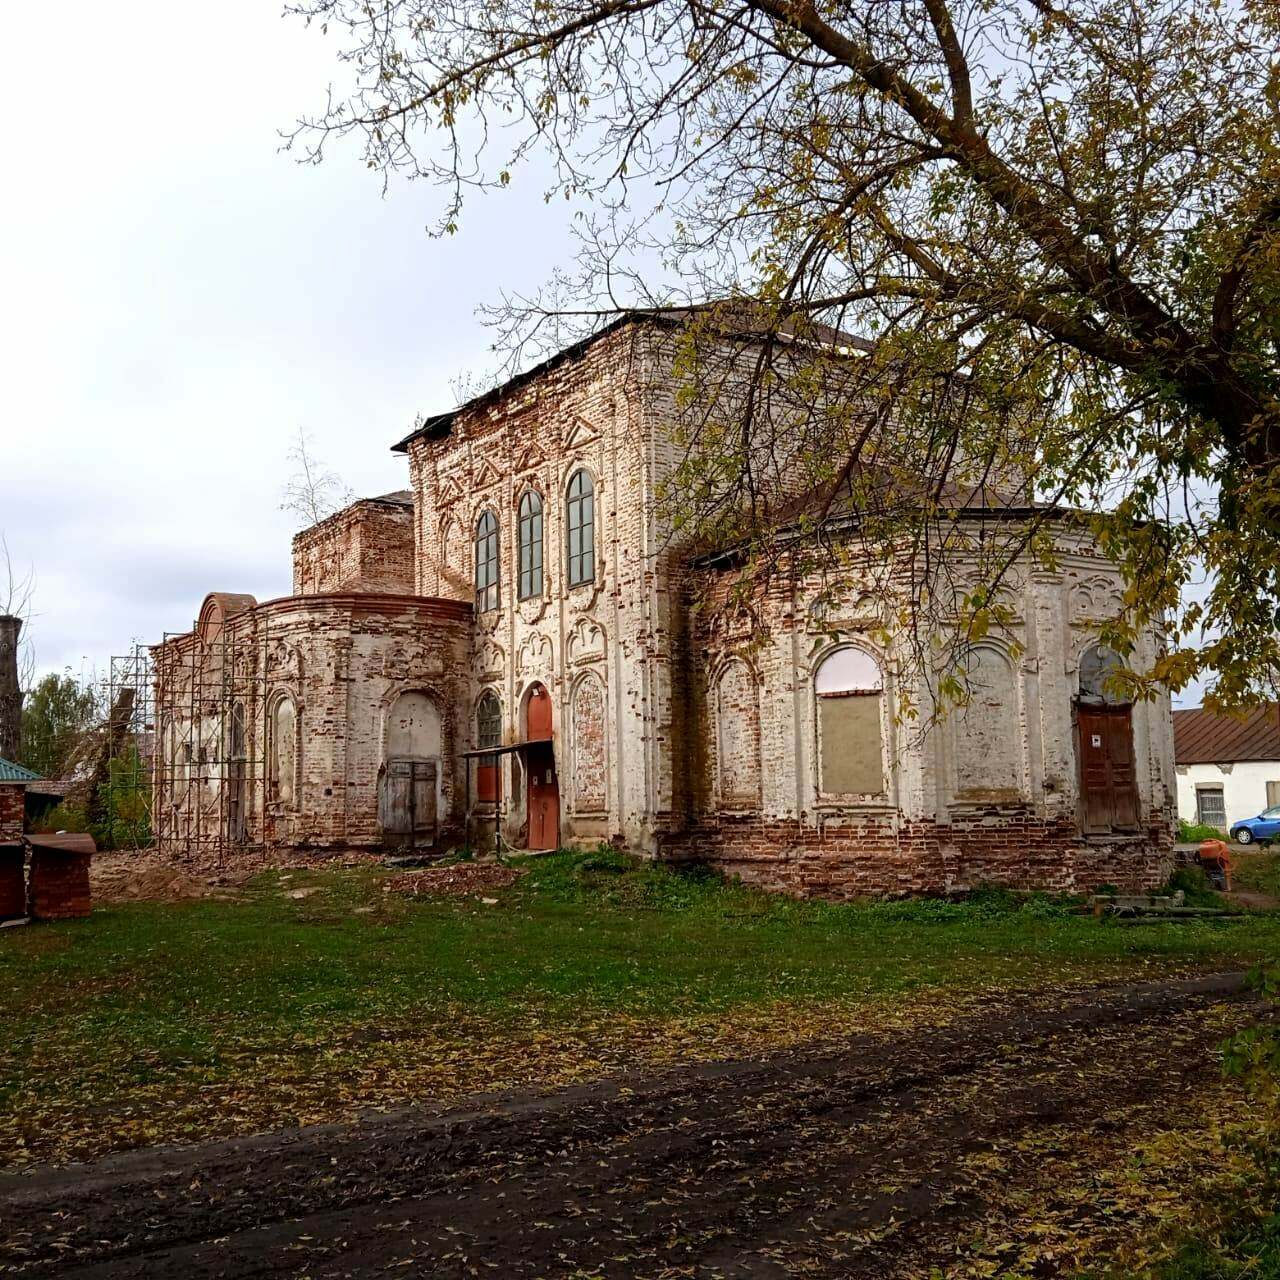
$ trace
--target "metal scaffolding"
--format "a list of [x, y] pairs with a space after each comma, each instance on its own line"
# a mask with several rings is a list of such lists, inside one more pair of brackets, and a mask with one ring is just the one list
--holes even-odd
[[153, 771], [155, 751], [154, 686], [149, 648], [136, 641], [127, 654], [112, 656], [100, 689], [100, 703], [106, 715], [98, 776], [91, 801], [95, 807], [94, 822], [108, 848], [142, 848], [153, 843]]
[[229, 851], [262, 844], [267, 775], [265, 744], [265, 678], [267, 633], [265, 620], [229, 619], [210, 640], [199, 632], [169, 633], [151, 650], [156, 734], [153, 773], [152, 825], [156, 844], [168, 853], [221, 867]]

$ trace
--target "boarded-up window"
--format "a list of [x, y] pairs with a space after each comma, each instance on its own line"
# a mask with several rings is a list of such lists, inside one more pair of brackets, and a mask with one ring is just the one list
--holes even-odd
[[1280, 806], [1280, 781], [1267, 781], [1265, 785], [1266, 789], [1266, 807], [1270, 808]]
[[954, 732], [957, 783], [960, 793], [1015, 793], [1020, 791], [1020, 741], [1015, 696], [1015, 678], [1011, 665], [1001, 653], [989, 647], [979, 647], [969, 651], [961, 677], [969, 694], [969, 703], [956, 709]]
[[720, 804], [732, 808], [756, 807], [760, 800], [759, 706], [758, 685], [750, 669], [742, 661], [732, 661], [721, 671], [716, 690], [716, 718], [719, 794]]
[[818, 757], [820, 790], [824, 795], [878, 795], [884, 792], [884, 756], [881, 708], [883, 679], [877, 662], [862, 650], [849, 647], [833, 650], [816, 669], [814, 681], [817, 704]]
[[297, 759], [297, 720], [295, 707], [291, 697], [285, 695], [278, 698], [273, 705], [270, 721], [269, 778], [272, 797], [277, 803], [287, 808], [294, 807], [296, 799]]
[[425, 692], [411, 691], [400, 695], [390, 709], [387, 728], [387, 758], [414, 758], [429, 759], [439, 757], [442, 752], [441, 716], [433, 700]]
[[601, 811], [607, 808], [607, 727], [604, 689], [600, 680], [593, 676], [587, 676], [576, 687], [573, 705], [573, 791], [575, 808], [579, 813]]

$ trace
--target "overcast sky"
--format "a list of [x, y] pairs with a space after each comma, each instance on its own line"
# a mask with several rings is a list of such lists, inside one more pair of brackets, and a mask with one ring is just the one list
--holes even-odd
[[437, 191], [401, 184], [386, 197], [353, 148], [335, 150], [323, 166], [306, 168], [279, 151], [278, 131], [322, 104], [326, 87], [341, 76], [332, 40], [278, 15], [275, 0], [223, 0], [215, 5], [136, 0], [115, 7], [75, 0], [67, 7], [9, 6], [0, 60], [9, 194], [0, 205], [4, 253], [0, 443], [0, 525], [15, 563], [38, 578], [31, 634], [41, 671], [104, 665], [108, 655], [190, 626], [206, 591], [248, 591], [263, 599], [288, 593], [294, 516], [279, 509], [298, 427], [310, 433], [316, 454], [362, 495], [406, 486], [406, 461], [388, 451], [416, 415], [452, 405], [451, 378], [492, 370], [491, 337], [473, 313], [504, 286], [534, 288], [571, 252], [564, 206], [545, 206], [536, 176], [517, 174], [511, 189], [471, 203], [459, 234], [441, 242], [425, 234], [439, 208]]
[[293, 515], [279, 509], [298, 429], [308, 432], [316, 455], [363, 496], [406, 486], [407, 465], [388, 449], [419, 413], [448, 408], [459, 375], [487, 376], [496, 362], [474, 309], [506, 289], [533, 290], [572, 252], [564, 203], [545, 204], [537, 174], [516, 170], [512, 187], [471, 201], [458, 234], [442, 242], [425, 234], [439, 211], [439, 193], [422, 185], [395, 185], [386, 198], [353, 147], [335, 149], [320, 167], [303, 166], [279, 150], [278, 131], [321, 106], [329, 83], [342, 83], [333, 40], [277, 14], [275, 0], [223, 0], [215, 5], [136, 0], [116, 7], [74, 0], [52, 11], [41, 5], [8, 6], [0, 64], [9, 195], [0, 204], [5, 263], [0, 308], [0, 527], [18, 570], [34, 569], [36, 590], [30, 631], [39, 671], [103, 672], [111, 655], [189, 627], [209, 590], [248, 591], [262, 600], [289, 593]]

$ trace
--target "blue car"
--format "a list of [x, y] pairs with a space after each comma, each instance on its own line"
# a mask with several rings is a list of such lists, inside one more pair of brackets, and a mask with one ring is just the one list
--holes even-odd
[[1232, 839], [1241, 844], [1264, 843], [1280, 838], [1280, 804], [1267, 808], [1255, 817], [1245, 819], [1231, 825], [1229, 834]]

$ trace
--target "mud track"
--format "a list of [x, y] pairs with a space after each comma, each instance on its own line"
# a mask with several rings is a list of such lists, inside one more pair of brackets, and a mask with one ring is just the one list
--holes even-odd
[[1243, 998], [1238, 974], [1221, 977], [1021, 998], [946, 1029], [854, 1038], [762, 1059], [686, 1067], [643, 1078], [621, 1078], [548, 1096], [518, 1095], [481, 1099], [468, 1109], [406, 1111], [362, 1121], [192, 1147], [145, 1150], [81, 1165], [0, 1175], [0, 1274], [175, 1278], [272, 1276], [589, 1277], [879, 1277], [920, 1274], [931, 1261], [943, 1260], [983, 1210], [964, 1163], [996, 1142], [1064, 1124], [1105, 1129], [1129, 1104], [1202, 1085], [1220, 1032], [1206, 1026], [1205, 1011]]

